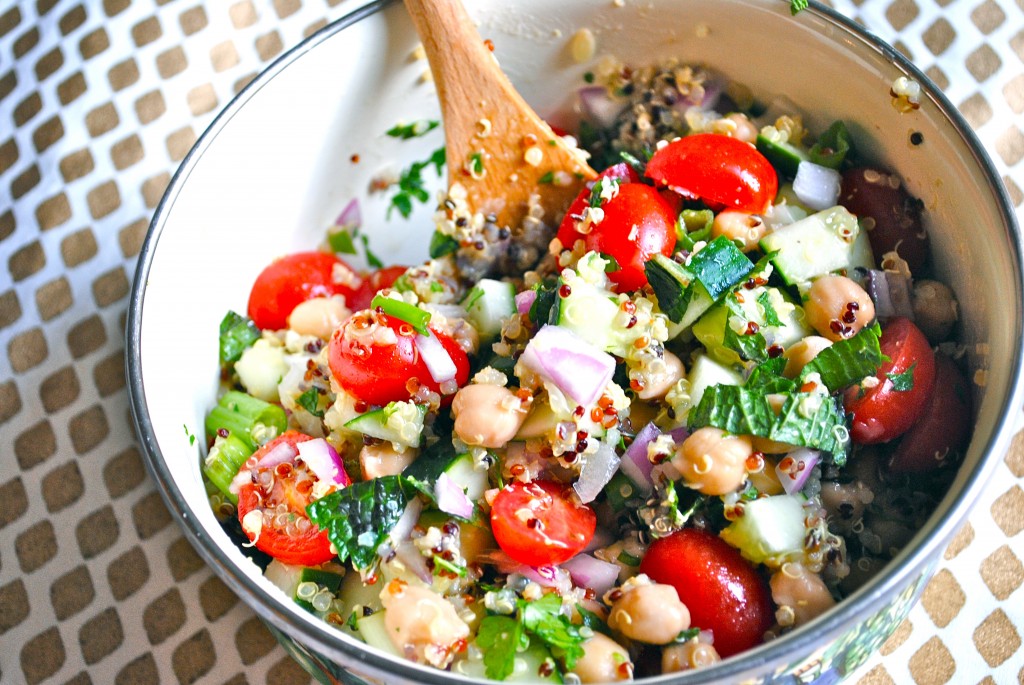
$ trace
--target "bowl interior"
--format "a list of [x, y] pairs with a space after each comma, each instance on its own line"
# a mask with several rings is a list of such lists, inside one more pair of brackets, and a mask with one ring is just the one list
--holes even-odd
[[[276, 256], [316, 246], [348, 200], [358, 198], [371, 248], [387, 262], [413, 264], [425, 259], [433, 207], [420, 205], [410, 219], [387, 215], [387, 194], [370, 192], [372, 178], [397, 172], [444, 144], [440, 128], [420, 140], [397, 141], [384, 132], [400, 121], [440, 118], [432, 84], [423, 78], [428, 64], [411, 56], [418, 40], [399, 3], [380, 11], [329, 27], [277, 62], [225, 110], [186, 159], [158, 211], [140, 263], [129, 332], [132, 403], [153, 471], [167, 498], [208, 560], [262, 613], [355, 658], [361, 658], [276, 592], [222, 533], [209, 508], [199, 472], [203, 416], [217, 395], [217, 325], [228, 310], [245, 312], [249, 288], [259, 270]], [[962, 517], [964, 487], [974, 488], [985, 458], [1005, 445], [1009, 435], [999, 429], [1018, 395], [1022, 308], [1019, 245], [1008, 204], [978, 146], [946, 100], [926, 89], [918, 110], [902, 115], [891, 105], [889, 89], [898, 76], [922, 77], [868, 38], [815, 9], [791, 18], [786, 4], [772, 0], [700, 0], [596, 5], [585, 0], [500, 2], [477, 0], [470, 8], [514, 83], [541, 114], [562, 125], [573, 121], [571, 96], [594, 63], [574, 63], [568, 41], [579, 28], [589, 28], [597, 37], [597, 53], [639, 65], [668, 57], [709, 65], [766, 99], [780, 94], [799, 105], [811, 130], [821, 130], [838, 117], [850, 123], [859, 146], [877, 161], [898, 171], [914, 194], [924, 201], [940, 278], [953, 286], [962, 306], [962, 339], [975, 372], [978, 422], [966, 464], [945, 506]], [[911, 556], [935, 550], [956, 524], [936, 517], [905, 554]], [[911, 132], [921, 133], [924, 143], [911, 145]]]

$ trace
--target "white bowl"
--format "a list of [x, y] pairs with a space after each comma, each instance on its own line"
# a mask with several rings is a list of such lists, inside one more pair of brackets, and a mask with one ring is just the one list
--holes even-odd
[[[423, 261], [432, 227], [430, 207], [420, 207], [411, 219], [384, 220], [386, 199], [368, 193], [371, 176], [421, 158], [444, 142], [439, 129], [426, 139], [398, 142], [383, 133], [398, 121], [440, 117], [433, 86], [421, 80], [427, 63], [409, 58], [418, 41], [402, 5], [377, 2], [327, 27], [278, 60], [225, 108], [181, 165], [156, 213], [139, 261], [130, 308], [127, 367], [133, 412], [151, 473], [189, 539], [221, 578], [279, 632], [310, 669], [349, 680], [340, 668], [388, 682], [442, 683], [465, 679], [397, 660], [337, 632], [300, 609], [270, 584], [222, 531], [210, 509], [200, 475], [200, 440], [205, 412], [215, 401], [218, 383], [217, 329], [226, 310], [244, 311], [250, 285], [261, 268], [277, 256], [316, 245], [348, 199], [360, 198], [373, 249], [394, 264]], [[851, 122], [859, 147], [881, 164], [897, 170], [912, 193], [924, 201], [938, 277], [953, 286], [961, 303], [963, 338], [977, 385], [975, 436], [952, 488], [924, 529], [880, 575], [812, 625], [706, 670], [658, 678], [656, 682], [769, 681], [800, 670], [845, 672], [855, 666], [896, 627], [930, 575], [940, 551], [964, 518], [1009, 443], [1011, 414], [1020, 406], [1022, 317], [1021, 245], [1013, 214], [997, 174], [965, 121], [925, 76], [891, 48], [825, 7], [815, 6], [793, 18], [780, 0], [707, 0], [628, 2], [622, 7], [583, 0], [502, 2], [479, 0], [470, 7], [514, 83], [537, 110], [555, 123], [571, 120], [570, 97], [591, 65], [574, 63], [567, 45], [577, 28], [588, 27], [597, 35], [598, 51], [638, 65], [671, 56], [708, 65], [761, 96], [784, 95], [803, 108], [810, 129], [821, 130], [837, 117]], [[920, 109], [902, 115], [890, 103], [889, 86], [902, 75], [923, 84]], [[923, 144], [910, 143], [911, 132], [923, 135]]]

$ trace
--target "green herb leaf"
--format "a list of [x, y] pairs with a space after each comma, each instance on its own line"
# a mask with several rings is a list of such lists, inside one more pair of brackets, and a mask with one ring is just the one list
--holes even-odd
[[790, 10], [792, 15], [794, 16], [809, 6], [809, 0], [790, 0]]
[[433, 260], [458, 251], [459, 246], [459, 242], [454, 238], [439, 231], [435, 231], [432, 236], [429, 247], [429, 255]]
[[612, 636], [612, 632], [603, 619], [595, 613], [587, 609], [580, 604], [577, 604], [576, 609], [582, 621], [582, 625], [587, 627], [596, 632], [602, 633], [610, 637]]
[[916, 361], [911, 366], [901, 373], [887, 373], [886, 376], [893, 384], [893, 389], [898, 392], [908, 392], [914, 388], [914, 370], [916, 366]]
[[311, 503], [306, 510], [310, 521], [328, 532], [328, 537], [338, 550], [340, 561], [351, 559], [357, 569], [368, 569], [375, 560], [377, 548], [383, 543], [403, 513], [414, 492], [399, 476], [384, 476], [366, 481], [353, 483], [348, 486]]
[[432, 120], [419, 120], [414, 122], [406, 124], [397, 124], [386, 132], [387, 136], [398, 138], [404, 140], [422, 136], [439, 126], [440, 121]]
[[874, 376], [883, 360], [880, 344], [881, 327], [876, 323], [863, 329], [850, 338], [838, 341], [823, 350], [803, 368], [796, 383], [801, 384], [813, 373], [817, 373], [830, 392], [836, 392], [853, 384], [868, 376]]
[[261, 332], [249, 318], [229, 310], [220, 323], [219, 358], [222, 364], [231, 363], [237, 361], [245, 350], [261, 337]]
[[582, 643], [584, 639], [579, 631], [579, 627], [571, 623], [568, 617], [561, 613], [562, 600], [557, 593], [549, 593], [534, 601], [518, 601], [520, 617], [525, 630], [541, 640], [552, 652], [557, 657], [563, 658], [568, 671], [575, 666], [576, 661], [583, 656]]
[[480, 152], [475, 152], [469, 155], [470, 162], [469, 166], [471, 173], [477, 176], [482, 175], [484, 171], [484, 167], [483, 154]]
[[441, 147], [433, 152], [427, 160], [413, 163], [409, 168], [401, 172], [397, 184], [398, 190], [391, 199], [387, 214], [390, 218], [391, 211], [397, 209], [403, 217], [408, 218], [412, 212], [414, 200], [426, 204], [430, 199], [430, 194], [426, 189], [422, 171], [429, 166], [433, 166], [439, 176], [445, 163], [445, 148]]
[[369, 248], [369, 237], [365, 234], [361, 234], [360, 237], [363, 247], [365, 257], [369, 265], [374, 268], [383, 268], [384, 264], [382, 260]]
[[681, 643], [686, 642], [694, 638], [698, 637], [701, 631], [699, 627], [693, 627], [681, 631], [674, 641], [677, 643]]
[[843, 120], [837, 120], [823, 133], [809, 151], [809, 160], [816, 164], [838, 170], [851, 151], [851, 138]]
[[764, 324], [771, 326], [779, 326], [783, 325], [772, 303], [768, 290], [764, 290], [757, 298], [757, 302], [761, 307], [764, 313]]
[[552, 184], [554, 181], [554, 172], [549, 171], [544, 174], [538, 179], [538, 183], [543, 184]]
[[323, 418], [325, 412], [319, 406], [319, 401], [320, 393], [315, 387], [311, 387], [296, 398], [298, 405], [311, 414], [319, 418]]
[[513, 673], [515, 655], [526, 639], [521, 622], [513, 617], [500, 615], [489, 615], [482, 620], [478, 629], [476, 640], [477, 646], [481, 649], [486, 670], [485, 674], [489, 679], [501, 681]]
[[353, 233], [345, 227], [328, 233], [328, 243], [332, 251], [338, 254], [356, 254], [356, 247], [353, 238]]
[[419, 333], [426, 336], [430, 335], [428, 324], [431, 317], [430, 313], [416, 306], [400, 300], [378, 294], [371, 300], [371, 309], [381, 308], [386, 315], [396, 318], [409, 324]]

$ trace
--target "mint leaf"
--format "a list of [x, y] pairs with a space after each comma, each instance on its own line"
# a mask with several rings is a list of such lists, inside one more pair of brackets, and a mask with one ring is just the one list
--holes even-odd
[[245, 350], [261, 337], [261, 332], [249, 318], [229, 310], [220, 323], [219, 354], [220, 363], [224, 364], [237, 361]]
[[513, 617], [500, 615], [490, 615], [481, 620], [476, 639], [477, 645], [482, 651], [487, 677], [493, 680], [503, 680], [513, 673], [515, 656], [524, 639], [522, 623]]
[[688, 425], [691, 430], [706, 426], [714, 426], [732, 434], [768, 436], [775, 418], [764, 392], [752, 391], [740, 386], [719, 384], [707, 388], [704, 393], [698, 406], [691, 411], [688, 418]]
[[764, 290], [758, 296], [756, 300], [764, 313], [764, 324], [770, 326], [782, 326], [783, 324], [773, 306], [768, 290]]
[[790, 394], [785, 402], [769, 433], [763, 436], [772, 440], [819, 450], [832, 454], [837, 467], [845, 464], [847, 447], [849, 440], [844, 413], [838, 404], [832, 397], [819, 393], [798, 393]]
[[886, 376], [893, 384], [893, 389], [898, 392], [908, 392], [914, 388], [914, 370], [916, 366], [916, 361], [911, 366], [901, 373], [887, 373]]
[[410, 499], [414, 496], [412, 489], [404, 483], [400, 476], [384, 476], [367, 481], [354, 483], [311, 503], [306, 510], [310, 521], [328, 532], [328, 537], [338, 550], [338, 555], [341, 561], [351, 558], [356, 569], [365, 569], [371, 566], [376, 556], [377, 549], [397, 523]]
[[881, 327], [876, 323], [871, 326], [866, 327], [850, 338], [841, 340], [819, 352], [817, 356], [803, 368], [796, 383], [801, 384], [813, 373], [817, 373], [830, 392], [836, 392], [853, 384], [868, 376], [874, 376], [883, 360], [880, 344]]
[[436, 230], [432, 235], [429, 247], [429, 256], [434, 259], [450, 254], [458, 250], [459, 246], [459, 242], [454, 238]]
[[323, 418], [325, 412], [319, 406], [319, 392], [315, 387], [311, 387], [296, 398], [297, 404], [310, 414], [319, 418]]

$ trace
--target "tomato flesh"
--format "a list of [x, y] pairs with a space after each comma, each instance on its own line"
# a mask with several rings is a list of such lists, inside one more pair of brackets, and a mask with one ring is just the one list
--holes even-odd
[[[335, 557], [326, 531], [320, 529], [307, 518], [306, 507], [311, 502], [310, 495], [317, 476], [294, 460], [269, 468], [260, 468], [259, 461], [279, 444], [284, 443], [294, 446], [312, 438], [296, 431], [287, 431], [257, 450], [251, 459], [257, 463], [253, 470], [254, 482], [247, 482], [239, 487], [237, 512], [243, 531], [259, 550], [286, 564], [310, 566], [322, 564]], [[257, 535], [246, 529], [247, 515], [254, 511], [262, 513], [262, 524]], [[260, 472], [270, 472], [273, 476], [269, 489], [260, 485]]]
[[[881, 365], [876, 376], [878, 384], [870, 388], [854, 386], [847, 390], [845, 408], [852, 416], [850, 433], [854, 442], [860, 444], [873, 444], [887, 442], [905, 433], [922, 415], [935, 385], [935, 356], [924, 334], [909, 319], [898, 317], [889, 321], [883, 329], [880, 341], [881, 352], [890, 360]], [[899, 388], [900, 382], [904, 383], [904, 389]]]
[[394, 282], [407, 271], [407, 267], [395, 265], [381, 268], [364, 277], [359, 288], [350, 300], [349, 307], [353, 312], [368, 308], [374, 296], [381, 290], [393, 286]]
[[316, 251], [295, 253], [275, 260], [260, 273], [251, 289], [248, 304], [248, 315], [258, 328], [270, 330], [279, 330], [287, 327], [288, 317], [297, 305], [314, 298], [344, 295], [350, 302], [360, 282], [358, 275], [343, 261], [334, 255]]
[[618, 164], [605, 171], [601, 178], [615, 178], [621, 180], [616, 196], [599, 204], [605, 216], [586, 234], [579, 233], [576, 226], [577, 220], [590, 201], [591, 190], [585, 190], [574, 202], [561, 225], [557, 237], [566, 249], [571, 249], [577, 240], [583, 239], [586, 251], [598, 252], [613, 257], [618, 267], [608, 272], [608, 278], [620, 292], [639, 289], [648, 283], [643, 265], [656, 254], [671, 255], [675, 244], [675, 226], [677, 213], [659, 192], [649, 186], [635, 182], [638, 178], [632, 168], [624, 164]]
[[[416, 387], [423, 386], [440, 393], [440, 384], [434, 380], [416, 345], [416, 331], [402, 320], [369, 310], [364, 310], [354, 314], [333, 333], [329, 343], [328, 360], [332, 374], [343, 389], [357, 399], [372, 405], [385, 405], [393, 401], [405, 401], [412, 397]], [[455, 382], [460, 387], [468, 381], [470, 364], [466, 352], [449, 336], [430, 327], [431, 335], [436, 336], [456, 366]], [[388, 339], [378, 341], [377, 335]]]
[[970, 386], [966, 378], [954, 362], [944, 355], [936, 355], [934, 388], [919, 420], [904, 434], [889, 460], [889, 470], [895, 473], [923, 473], [937, 468], [965, 446], [969, 438], [972, 416], [972, 403]]
[[588, 505], [577, 503], [567, 486], [549, 480], [535, 480], [530, 483], [514, 482], [502, 489], [494, 499], [490, 517], [493, 536], [500, 547], [512, 560], [534, 567], [561, 563], [580, 553], [591, 540], [596, 529], [596, 515]]
[[727, 208], [754, 213], [766, 212], [778, 193], [778, 177], [770, 162], [750, 144], [725, 135], [703, 133], [681, 137], [655, 152], [646, 167], [646, 175], [659, 187], [668, 187], [690, 199], [699, 199], [717, 208]]
[[638, 569], [656, 582], [672, 585], [690, 612], [692, 626], [713, 632], [715, 648], [722, 657], [727, 657], [761, 644], [765, 632], [773, 625], [774, 613], [768, 585], [751, 564], [726, 542], [708, 532], [697, 529], [684, 529], [664, 538], [656, 539], [650, 546]]

